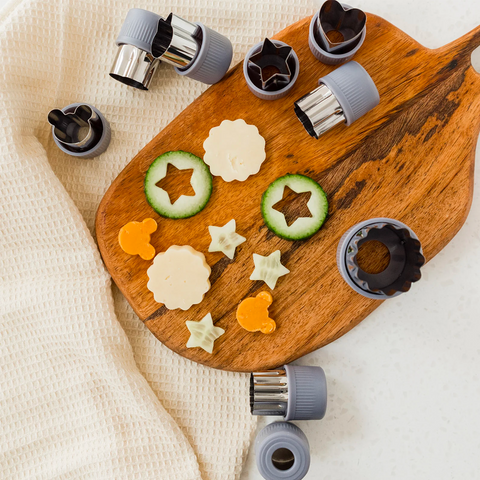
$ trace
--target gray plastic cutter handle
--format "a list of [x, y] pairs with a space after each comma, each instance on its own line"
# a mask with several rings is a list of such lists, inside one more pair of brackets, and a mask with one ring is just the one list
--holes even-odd
[[127, 15], [116, 40], [117, 45], [127, 44], [132, 45], [140, 49], [149, 53], [152, 53], [152, 42], [158, 30], [158, 22], [162, 17], [152, 12], [142, 9], [135, 8], [128, 11]]
[[[196, 22], [201, 32], [201, 42], [200, 49], [191, 64], [185, 68], [174, 67], [177, 73], [209, 85], [216, 83], [222, 79], [228, 70], [232, 60], [233, 54], [233, 48], [229, 39], [217, 32], [205, 26], [202, 23]], [[200, 35], [197, 31], [196, 36]]]
[[303, 479], [309, 470], [310, 462], [310, 453], [308, 440], [302, 430], [294, 424], [287, 422], [275, 422], [266, 426], [257, 436], [255, 442], [255, 450], [257, 467], [261, 475], [267, 480], [299, 480]]
[[327, 86], [335, 96], [343, 111], [346, 120], [345, 123], [349, 125], [378, 105], [380, 101], [379, 93], [371, 77], [361, 65], [354, 61], [352, 61], [343, 65], [324, 77], [320, 78], [319, 82]]
[[325, 416], [327, 405], [327, 386], [325, 374], [322, 367], [285, 365], [288, 385], [288, 402], [285, 420], [317, 420], [321, 419]]

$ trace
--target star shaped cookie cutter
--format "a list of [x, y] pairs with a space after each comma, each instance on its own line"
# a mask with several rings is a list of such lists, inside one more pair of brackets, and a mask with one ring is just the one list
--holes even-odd
[[110, 141], [111, 135], [110, 125], [102, 114], [92, 105], [76, 103], [68, 106], [62, 109], [54, 109], [49, 112], [48, 117], [48, 121], [52, 127], [52, 132], [54, 140], [57, 145], [61, 150], [70, 155], [85, 158], [92, 158], [97, 156], [104, 152], [108, 146]]
[[279, 89], [287, 85], [290, 81], [292, 76], [292, 72], [289, 64], [289, 60], [292, 54], [293, 48], [287, 45], [278, 46], [266, 37], [260, 51], [249, 58], [248, 63], [250, 68], [256, 71], [259, 76], [262, 90]]

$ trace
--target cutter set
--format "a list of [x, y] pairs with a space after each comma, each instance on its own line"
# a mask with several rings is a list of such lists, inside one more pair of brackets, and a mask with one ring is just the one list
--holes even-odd
[[[316, 139], [343, 122], [347, 127], [378, 105], [380, 97], [374, 82], [366, 70], [357, 62], [350, 61], [363, 45], [366, 35], [366, 13], [333, 0], [327, 0], [312, 18], [306, 40], [313, 56], [325, 65], [341, 65], [319, 80], [317, 86], [292, 103], [292, 110], [310, 136]], [[184, 19], [172, 13], [165, 17], [142, 9], [132, 9], [128, 13], [116, 40], [117, 50], [110, 72], [112, 78], [130, 87], [145, 91], [152, 87], [155, 74], [162, 63], [172, 66], [177, 74], [208, 84], [217, 83], [224, 77], [231, 63], [233, 50], [229, 39], [199, 22]], [[300, 429], [288, 421], [324, 418], [327, 402], [327, 389], [324, 371], [319, 367], [286, 366], [275, 371], [251, 373], [250, 403], [253, 415], [283, 416], [285, 421], [272, 423], [260, 432], [255, 443], [259, 471], [266, 480], [299, 480], [307, 474], [310, 461], [308, 440]], [[352, 226], [343, 236], [337, 249], [337, 263], [341, 276], [354, 291], [370, 299], [388, 299], [407, 291], [421, 276], [420, 270], [425, 262], [420, 241], [408, 226], [394, 219], [374, 218]], [[300, 74], [300, 61], [293, 48], [282, 41], [266, 39], [250, 48], [243, 62], [244, 79], [251, 93], [264, 101], [273, 101], [290, 94]], [[95, 158], [107, 149], [111, 136], [110, 124], [96, 107], [84, 103], [74, 103], [62, 109], [54, 109], [48, 115], [54, 142], [65, 154], [82, 158]], [[390, 259], [387, 268], [379, 273], [367, 273], [358, 263], [358, 254], [363, 244], [373, 240], [379, 242], [388, 249]]]

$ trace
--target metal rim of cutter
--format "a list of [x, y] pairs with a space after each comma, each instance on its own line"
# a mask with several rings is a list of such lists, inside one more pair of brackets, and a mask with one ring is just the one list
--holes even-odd
[[127, 44], [123, 44], [119, 46], [109, 75], [116, 80], [129, 86], [142, 90], [148, 90], [155, 74], [161, 62], [150, 53], [143, 50], [133, 45]]
[[179, 68], [187, 68], [194, 60], [198, 53], [199, 45], [198, 35], [201, 30], [198, 25], [190, 22], [170, 12], [167, 19], [160, 18], [158, 25], [158, 30], [152, 42], [152, 53], [154, 57], [159, 59], [164, 62]]
[[[397, 220], [380, 217], [361, 222], [353, 226], [342, 236], [337, 249], [337, 265], [344, 280], [354, 290], [367, 298], [381, 300], [395, 297], [407, 291], [412, 283], [417, 281], [421, 278], [420, 269], [425, 262], [421, 245], [417, 236], [408, 226]], [[377, 274], [369, 274], [361, 269], [356, 262], [356, 254], [360, 245], [369, 240], [377, 240], [388, 248], [390, 256], [390, 262], [385, 270]], [[414, 246], [409, 250], [405, 249], [405, 243], [399, 235], [402, 230], [408, 232], [409, 236], [413, 241]], [[405, 290], [392, 290], [388, 293], [384, 292], [394, 283], [392, 279], [396, 279], [396, 283], [405, 285]], [[363, 239], [362, 231], [369, 228], [376, 229], [375, 235]], [[386, 227], [383, 238], [379, 227]], [[353, 259], [353, 263], [348, 261], [349, 256]], [[358, 274], [351, 274], [357, 269]], [[372, 289], [369, 285], [376, 287]]]

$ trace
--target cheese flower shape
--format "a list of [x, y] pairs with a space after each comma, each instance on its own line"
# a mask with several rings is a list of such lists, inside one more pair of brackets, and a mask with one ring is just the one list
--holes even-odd
[[211, 270], [207, 263], [203, 254], [188, 246], [171, 246], [167, 251], [157, 254], [152, 264], [147, 271], [149, 279], [147, 287], [153, 294], [156, 302], [164, 304], [166, 308], [170, 310], [177, 309], [188, 310], [192, 305], [200, 303], [203, 299], [205, 294], [210, 288], [209, 278]]
[[249, 176], [258, 173], [262, 164], [266, 158], [264, 138], [260, 135], [257, 127], [253, 125], [248, 125], [243, 119], [238, 119], [234, 121], [225, 120], [218, 126], [211, 129], [208, 136], [203, 145], [205, 150], [204, 161], [210, 168], [211, 175], [221, 176], [225, 182], [230, 182], [234, 180], [242, 181], [246, 180]]

